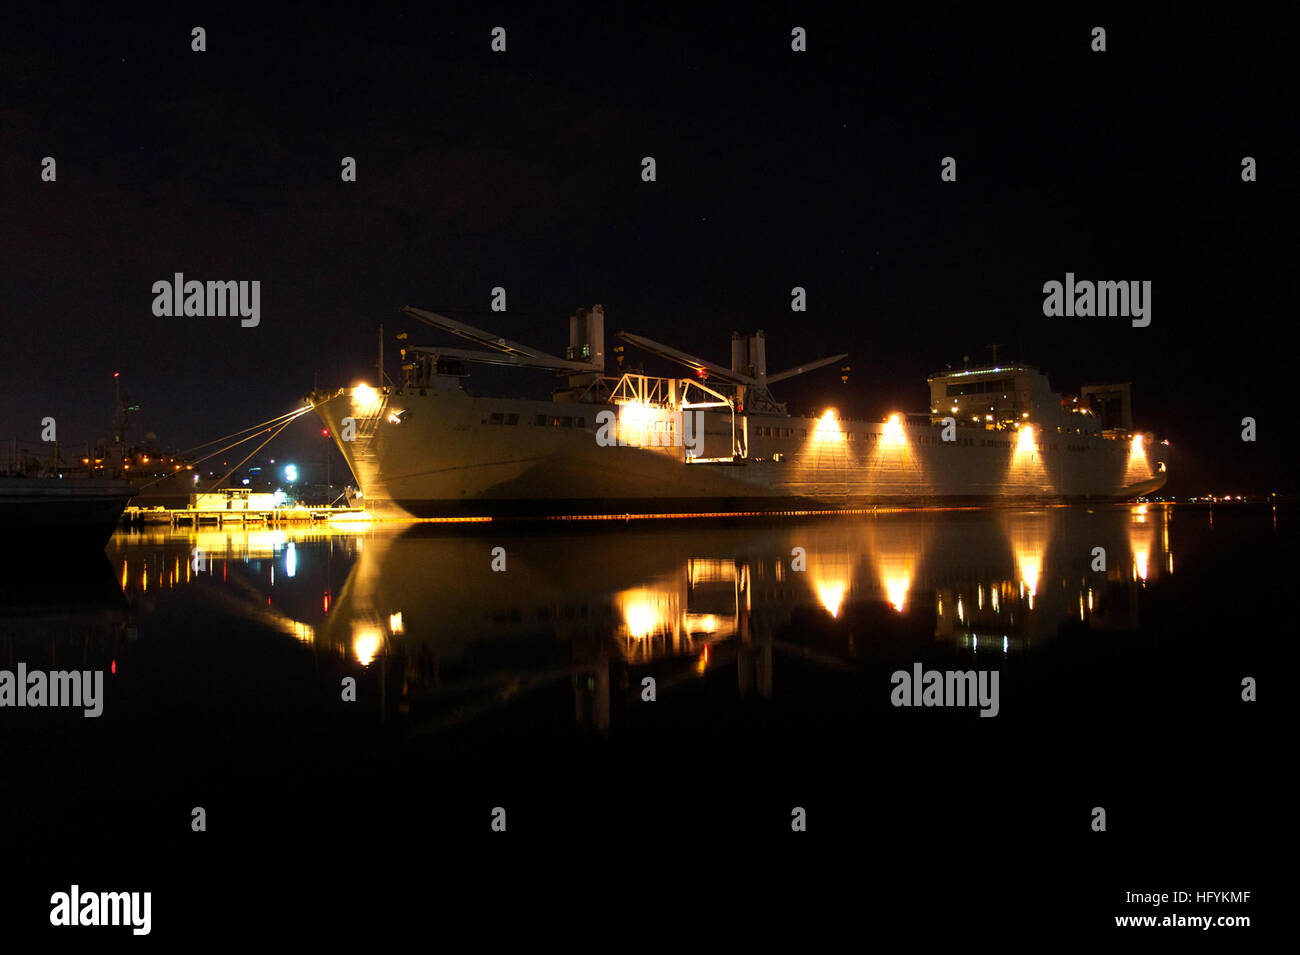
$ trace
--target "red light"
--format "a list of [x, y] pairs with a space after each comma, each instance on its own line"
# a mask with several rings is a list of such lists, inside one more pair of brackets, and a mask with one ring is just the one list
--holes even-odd
[[111, 664], [111, 673], [114, 674], [116, 673], [116, 663], [114, 659]]
[[116, 378], [119, 377], [119, 372], [114, 372], [114, 375], [112, 375]]
[[329, 433], [328, 429], [322, 429], [322, 436], [324, 436], [328, 437]]
[[330, 595], [328, 591], [323, 594], [323, 612], [328, 613], [330, 606]]

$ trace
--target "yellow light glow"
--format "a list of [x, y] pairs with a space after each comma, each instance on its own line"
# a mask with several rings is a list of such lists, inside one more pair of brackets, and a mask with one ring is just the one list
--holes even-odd
[[389, 615], [389, 629], [393, 634], [398, 635], [404, 633], [404, 626], [402, 612], [399, 611]]
[[636, 639], [644, 639], [662, 632], [676, 632], [680, 617], [679, 609], [674, 592], [644, 588], [634, 588], [619, 593], [616, 598], [622, 613], [627, 636]]
[[1026, 589], [1030, 600], [1030, 607], [1032, 610], [1032, 599], [1036, 594], [1041, 568], [1036, 555], [1031, 558], [1027, 555], [1021, 562], [1022, 582]]
[[842, 583], [819, 583], [815, 585], [819, 601], [833, 618], [837, 618], [843, 602], [846, 585]]
[[906, 437], [901, 418], [896, 412], [888, 417], [883, 430], [882, 440], [888, 444], [898, 446], [906, 443]]
[[1011, 514], [1006, 519], [1007, 534], [1015, 560], [1022, 599], [1026, 600], [1028, 609], [1034, 609], [1034, 599], [1037, 595], [1048, 549], [1051, 524], [1044, 511]]
[[369, 415], [377, 412], [382, 401], [380, 394], [372, 387], [364, 383], [360, 383], [353, 388], [352, 399], [354, 407], [359, 413]]
[[832, 442], [842, 441], [844, 436], [837, 419], [837, 412], [833, 408], [827, 410], [819, 420], [813, 436], [819, 441]]
[[886, 576], [883, 582], [889, 604], [900, 614], [904, 612], [906, 598], [910, 584], [910, 577], [904, 576]]
[[1139, 433], [1134, 435], [1131, 441], [1130, 450], [1125, 476], [1125, 483], [1131, 485], [1151, 479], [1153, 472], [1146, 451], [1143, 434]]
[[375, 658], [381, 646], [383, 637], [378, 627], [367, 625], [357, 628], [354, 634], [353, 643], [353, 651], [358, 661], [364, 666], [369, 666]]
[[644, 446], [649, 444], [650, 425], [655, 416], [652, 409], [644, 402], [630, 401], [619, 404], [618, 427], [618, 436], [620, 441], [630, 446]]
[[818, 601], [832, 617], [838, 618], [853, 580], [853, 560], [850, 552], [836, 547], [824, 551], [810, 552], [808, 556], [807, 573]]
[[1037, 495], [1051, 492], [1053, 485], [1044, 459], [1037, 444], [1036, 428], [1028, 422], [1019, 427], [1004, 484], [1004, 493], [1014, 496], [1025, 494]]
[[655, 627], [656, 619], [652, 609], [646, 604], [635, 603], [624, 606], [625, 618], [630, 637], [643, 638], [649, 635]]
[[718, 630], [718, 620], [716, 616], [712, 614], [704, 614], [702, 615], [692, 615], [693, 619], [690, 622], [690, 630], [693, 632], [702, 632], [710, 635]]

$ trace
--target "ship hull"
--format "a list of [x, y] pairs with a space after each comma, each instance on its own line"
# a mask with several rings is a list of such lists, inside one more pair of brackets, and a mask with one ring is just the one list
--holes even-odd
[[[357, 478], [367, 508], [417, 518], [683, 514], [725, 514], [988, 503], [1039, 503], [1081, 500], [1128, 500], [1157, 491], [1164, 483], [1168, 446], [1054, 432], [1026, 442], [1013, 432], [958, 427], [955, 441], [943, 441], [940, 429], [927, 421], [892, 428], [884, 423], [769, 416], [736, 417], [748, 454], [742, 462], [731, 462], [732, 420], [729, 412], [707, 412], [701, 458], [727, 458], [710, 463], [689, 461], [682, 446], [601, 446], [596, 414], [609, 406], [472, 396], [458, 389], [431, 389], [428, 393], [383, 395], [367, 390], [364, 401], [347, 390], [314, 403]], [[349, 442], [344, 418], [351, 418], [357, 434]]]
[[54, 550], [70, 547], [103, 548], [116, 527], [126, 505], [135, 491], [127, 481], [106, 479], [0, 478], [0, 531], [22, 534], [24, 551], [48, 548]]

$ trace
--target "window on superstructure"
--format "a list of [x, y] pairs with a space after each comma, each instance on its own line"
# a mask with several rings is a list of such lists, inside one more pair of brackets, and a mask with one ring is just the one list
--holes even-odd
[[573, 421], [572, 416], [565, 416], [560, 419], [561, 421], [561, 426], [566, 427], [572, 427]]
[[509, 413], [505, 415], [504, 424], [507, 425], [518, 425], [519, 416], [518, 413]]
[[490, 423], [494, 425], [503, 425], [504, 417], [503, 413], [495, 412], [490, 415]]
[[546, 415], [542, 414], [536, 414], [534, 421], [534, 426], [545, 426], [547, 423], [547, 419]]
[[581, 416], [575, 418], [575, 426], [579, 428], [585, 428], [585, 417]]

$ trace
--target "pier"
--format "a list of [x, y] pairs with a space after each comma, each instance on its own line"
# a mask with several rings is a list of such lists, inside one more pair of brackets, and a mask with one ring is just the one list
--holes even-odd
[[139, 507], [132, 506], [125, 509], [122, 516], [122, 523], [131, 526], [168, 525], [172, 527], [185, 526], [240, 524], [258, 524], [270, 526], [325, 522], [335, 519], [364, 519], [367, 515], [363, 509], [343, 506], [289, 506], [262, 510], [250, 509], [239, 509]]

